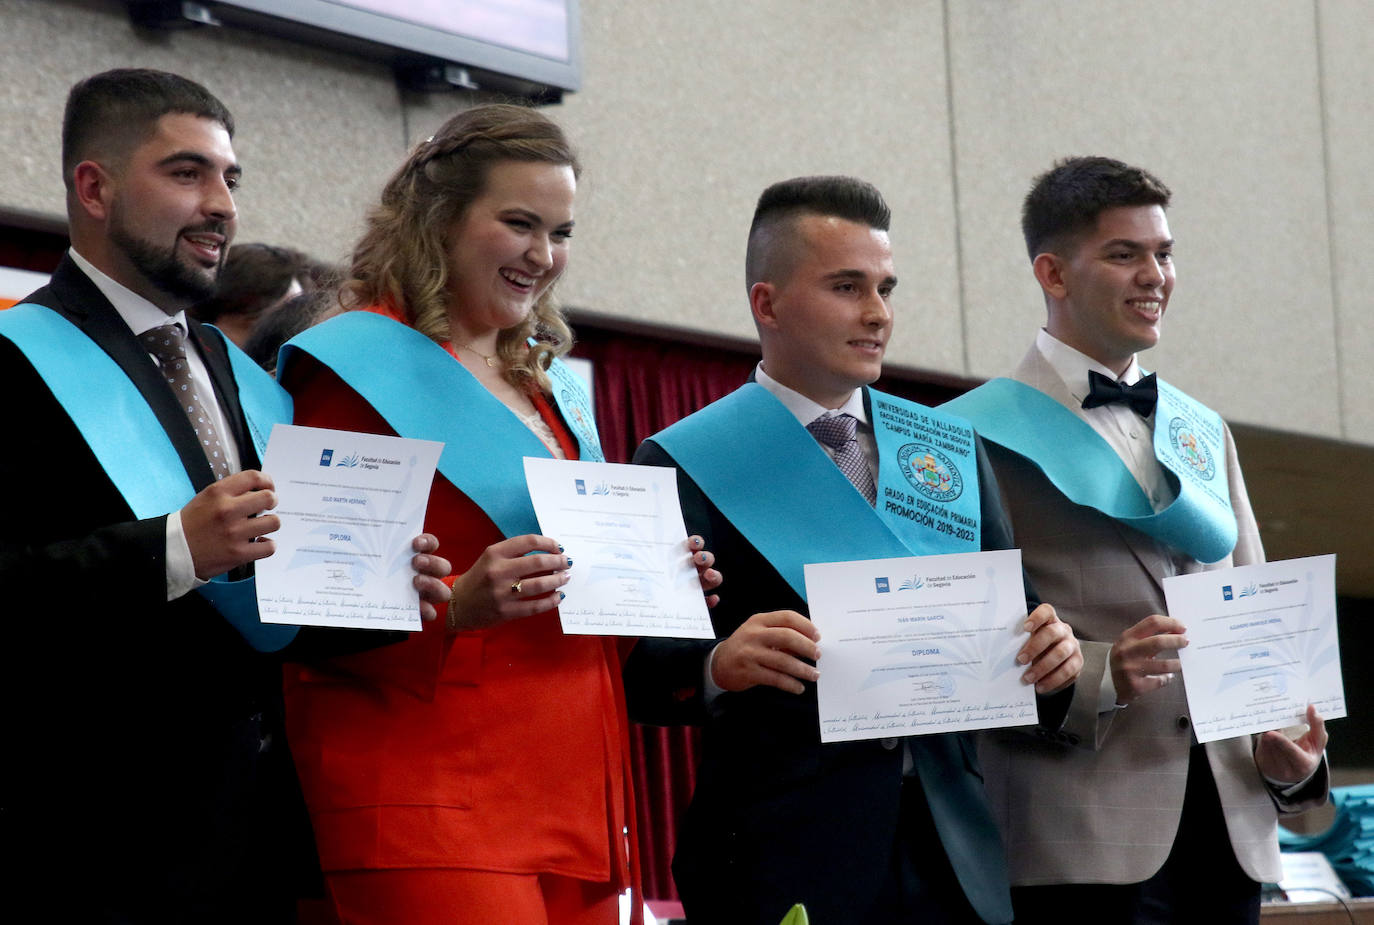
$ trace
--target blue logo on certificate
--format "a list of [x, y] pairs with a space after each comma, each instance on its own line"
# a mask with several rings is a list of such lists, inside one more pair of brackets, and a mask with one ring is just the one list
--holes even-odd
[[1226, 601], [1232, 601], [1234, 597], [1232, 586], [1228, 585], [1222, 585], [1222, 591], [1223, 599]]
[[920, 590], [923, 586], [923, 580], [918, 576], [914, 576], [904, 581], [899, 587], [898, 591], [915, 590]]
[[331, 449], [323, 449], [319, 465], [323, 467], [328, 467], [330, 465], [334, 451]]
[[580, 479], [575, 479], [575, 490], [578, 495], [586, 495], [586, 485], [584, 480]]
[[877, 593], [890, 593], [890, 585], [888, 577], [877, 577], [875, 580], [876, 589]]

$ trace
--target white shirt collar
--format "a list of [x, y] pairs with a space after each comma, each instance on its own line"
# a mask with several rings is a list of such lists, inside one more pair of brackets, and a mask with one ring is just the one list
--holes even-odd
[[862, 424], [867, 425], [868, 421], [862, 389], [856, 389], [841, 407], [833, 411], [820, 405], [809, 398], [775, 380], [765, 372], [761, 362], [755, 369], [755, 381], [776, 397], [794, 416], [804, 426], [827, 414], [850, 414]]
[[1137, 357], [1133, 356], [1125, 372], [1119, 377], [1109, 368], [1059, 340], [1042, 328], [1037, 332], [1036, 345], [1040, 352], [1060, 376], [1072, 395], [1080, 401], [1088, 394], [1088, 371], [1095, 371], [1113, 380], [1130, 385], [1136, 384], [1142, 376]]
[[135, 336], [172, 321], [178, 324], [184, 332], [188, 329], [184, 310], [170, 316], [151, 302], [106, 275], [71, 247], [69, 253], [73, 261], [90, 279], [108, 300]]

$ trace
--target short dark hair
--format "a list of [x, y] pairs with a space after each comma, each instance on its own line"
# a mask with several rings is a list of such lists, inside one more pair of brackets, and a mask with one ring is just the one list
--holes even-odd
[[73, 86], [67, 98], [62, 131], [62, 166], [64, 182], [71, 190], [74, 168], [82, 161], [95, 158], [122, 159], [152, 133], [158, 120], [169, 113], [185, 113], [219, 122], [232, 138], [234, 131], [233, 117], [224, 104], [198, 83], [175, 74], [151, 69], [133, 68], [110, 70], [85, 78]]
[[1062, 158], [1049, 170], [1036, 178], [1023, 203], [1021, 225], [1029, 256], [1033, 261], [1038, 254], [1048, 251], [1059, 252], [1071, 247], [1077, 237], [1095, 227], [1100, 213], [1113, 208], [1156, 205], [1167, 209], [1172, 193], [1163, 182], [1147, 171], [1107, 157], [1088, 156]]
[[245, 353], [266, 371], [275, 373], [280, 347], [297, 334], [314, 325], [329, 309], [338, 307], [338, 294], [336, 289], [320, 288], [299, 293], [263, 313], [253, 328], [243, 347]]
[[751, 224], [746, 252], [746, 280], [749, 287], [773, 274], [781, 236], [777, 233], [803, 215], [839, 218], [885, 232], [890, 226], [890, 210], [877, 188], [868, 182], [850, 176], [805, 176], [777, 182], [764, 190], [758, 201]]

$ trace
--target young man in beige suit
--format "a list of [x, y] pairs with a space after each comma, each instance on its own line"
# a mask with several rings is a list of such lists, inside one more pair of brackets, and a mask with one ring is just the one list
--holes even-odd
[[[1176, 651], [1187, 644], [1186, 627], [1166, 615], [1162, 579], [1172, 575], [1263, 561], [1263, 551], [1229, 430], [1215, 413], [1141, 370], [1136, 355], [1156, 344], [1174, 285], [1173, 240], [1165, 215], [1171, 192], [1148, 172], [1108, 158], [1068, 158], [1037, 179], [1023, 206], [1023, 229], [1034, 273], [1045, 295], [1049, 320], [1015, 371], [948, 406], [971, 419], [986, 440], [1029, 577], [1081, 639], [1085, 664], [1065, 728], [1083, 732], [1054, 741], [1007, 732], [984, 735], [980, 750], [988, 791], [1006, 839], [1017, 923], [1257, 922], [1260, 882], [1280, 879], [1276, 815], [1317, 806], [1327, 798], [1324, 725], [1314, 708], [1308, 709], [1309, 730], [1295, 742], [1276, 731], [1198, 745], [1193, 734]], [[1214, 441], [1191, 459], [1206, 465], [1200, 476], [1188, 473], [1166, 440], [1184, 419], [1213, 421]], [[1122, 508], [1084, 504], [1081, 487], [1111, 479], [1143, 515], [1124, 524]], [[1196, 477], [1224, 487], [1203, 501], [1186, 484]], [[1183, 518], [1152, 516], [1171, 507]]]

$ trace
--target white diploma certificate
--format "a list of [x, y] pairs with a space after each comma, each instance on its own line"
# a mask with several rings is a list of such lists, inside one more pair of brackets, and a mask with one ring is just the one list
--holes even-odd
[[426, 504], [443, 443], [280, 424], [273, 427], [263, 459], [263, 470], [274, 482], [281, 528], [271, 536], [277, 547], [273, 555], [255, 563], [259, 611], [262, 622], [356, 628], [420, 630], [419, 596], [413, 585], [412, 540], [422, 532]]
[[524, 462], [529, 493], [543, 534], [558, 539], [573, 562], [568, 583], [561, 589], [567, 597], [558, 607], [565, 634], [714, 638], [714, 634], [696, 569], [692, 564], [676, 486], [676, 472], [671, 468], [525, 457]]
[[1016, 662], [1016, 654], [1028, 638], [1020, 550], [1009, 550], [805, 565], [805, 579], [811, 618], [821, 632], [818, 691], [821, 738], [823, 743], [1035, 724], [1037, 718], [1034, 688], [1019, 680], [1026, 668]]
[[1170, 615], [1184, 624], [1189, 645], [1178, 650], [1195, 736], [1202, 743], [1305, 723], [1306, 705], [1312, 702], [1326, 720], [1346, 716], [1337, 634], [1335, 602], [1335, 555], [1325, 555], [1168, 577], [1162, 582]]

